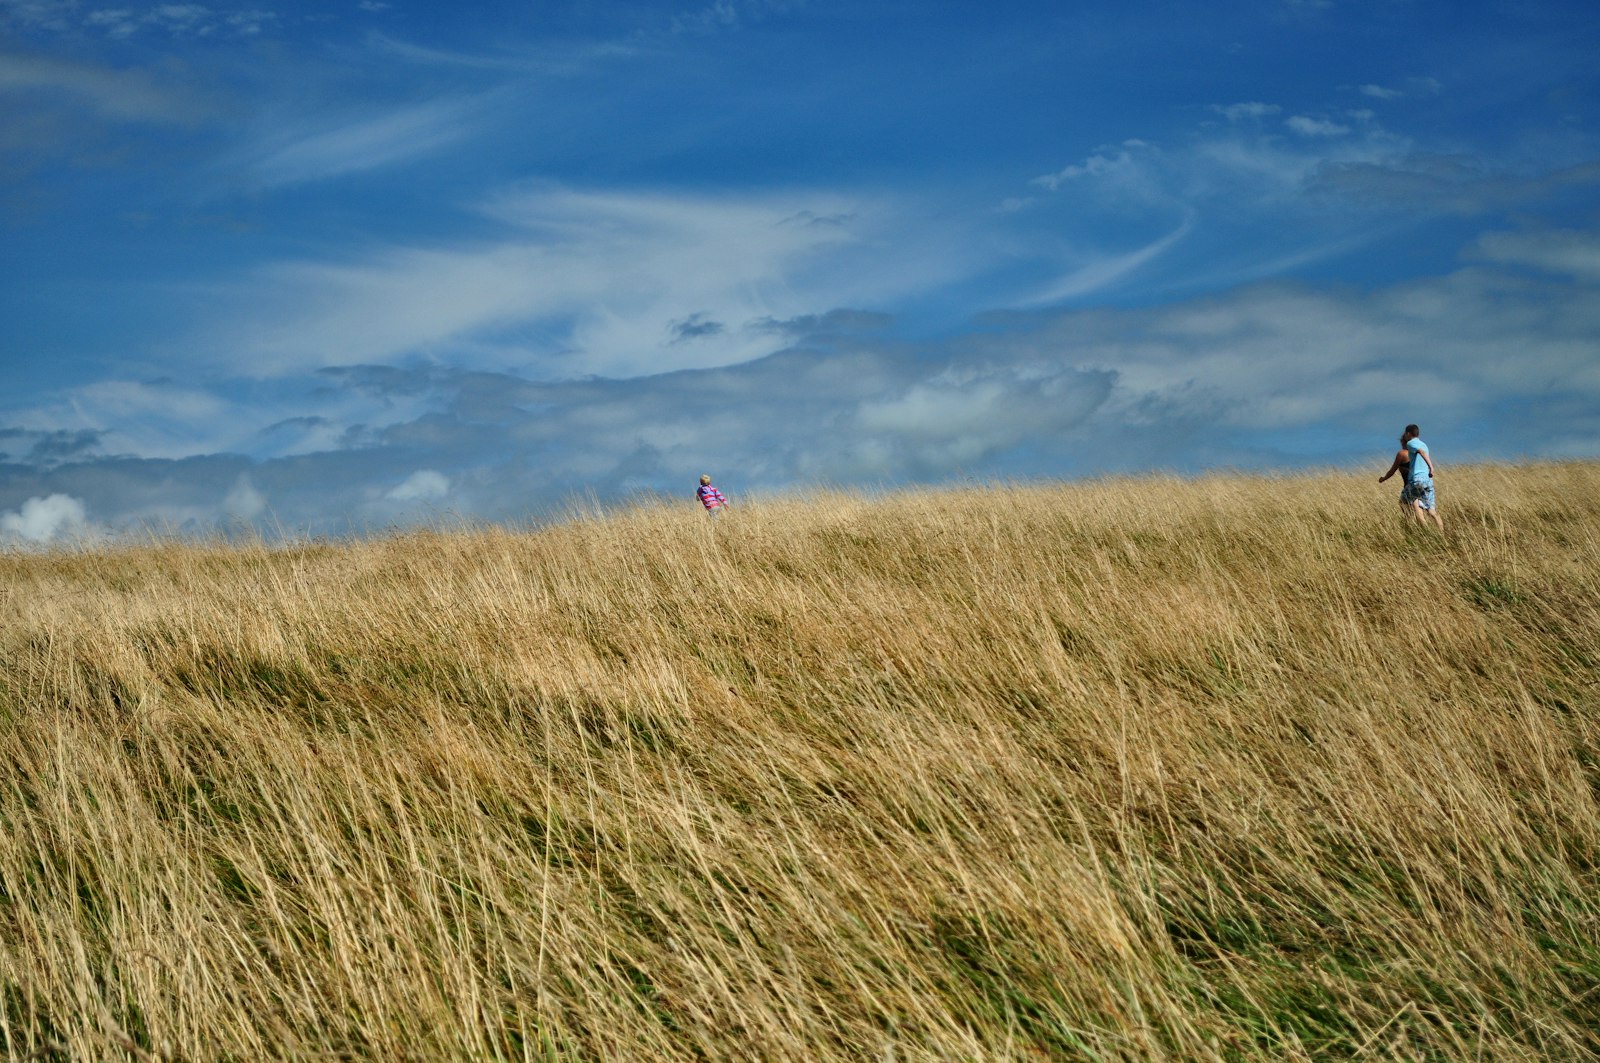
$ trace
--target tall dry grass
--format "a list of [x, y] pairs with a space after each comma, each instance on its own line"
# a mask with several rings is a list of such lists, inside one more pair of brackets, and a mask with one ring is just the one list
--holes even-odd
[[1600, 1046], [1600, 465], [1445, 469], [1446, 537], [1402, 525], [1390, 490], [1363, 473], [1276, 480], [1227, 477], [803, 498], [736, 509], [714, 532], [691, 508], [650, 507], [531, 532], [479, 529], [287, 548], [166, 545], [0, 558], [0, 1044], [7, 1059], [1007, 1059], [1584, 1058]]

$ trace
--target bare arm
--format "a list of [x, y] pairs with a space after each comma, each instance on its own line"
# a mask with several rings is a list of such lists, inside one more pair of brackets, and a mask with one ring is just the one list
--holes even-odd
[[1426, 451], [1419, 450], [1418, 453], [1421, 456], [1428, 466], [1430, 478], [1434, 476], [1436, 471], [1431, 459]]
[[1397, 453], [1388, 470], [1380, 478], [1378, 482], [1383, 483], [1398, 471], [1403, 464], [1406, 456], [1406, 451], [1400, 449]]

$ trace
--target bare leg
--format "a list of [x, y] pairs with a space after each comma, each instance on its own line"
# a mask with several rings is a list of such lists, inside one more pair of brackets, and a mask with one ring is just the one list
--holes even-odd
[[1410, 516], [1420, 525], [1426, 524], [1428, 520], [1427, 512], [1424, 508], [1419, 500], [1409, 503]]
[[1444, 531], [1444, 526], [1436, 505], [1434, 509], [1426, 511], [1437, 530], [1441, 533]]

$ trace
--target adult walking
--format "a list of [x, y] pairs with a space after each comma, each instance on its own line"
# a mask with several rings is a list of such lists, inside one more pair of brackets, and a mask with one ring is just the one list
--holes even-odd
[[1443, 531], [1442, 519], [1438, 513], [1434, 482], [1436, 470], [1427, 445], [1420, 437], [1419, 426], [1409, 423], [1400, 437], [1400, 447], [1390, 467], [1378, 482], [1384, 482], [1397, 473], [1401, 475], [1402, 487], [1399, 500], [1402, 510], [1422, 524], [1430, 520], [1439, 531]]

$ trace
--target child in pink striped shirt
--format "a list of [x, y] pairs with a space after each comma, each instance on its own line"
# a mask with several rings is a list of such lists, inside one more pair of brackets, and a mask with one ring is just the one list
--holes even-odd
[[718, 489], [711, 485], [711, 478], [707, 475], [701, 475], [697, 492], [697, 496], [711, 517], [720, 517], [722, 512], [729, 504], [727, 499]]

